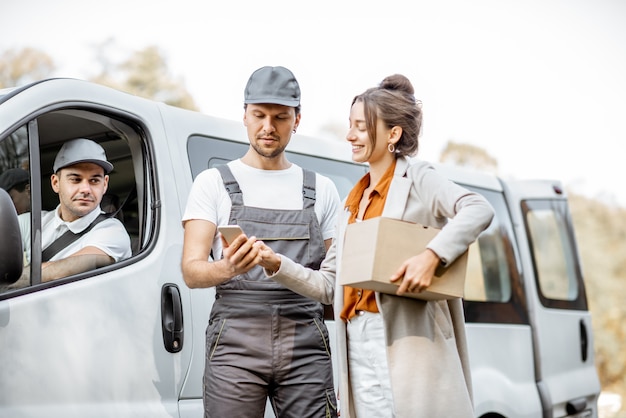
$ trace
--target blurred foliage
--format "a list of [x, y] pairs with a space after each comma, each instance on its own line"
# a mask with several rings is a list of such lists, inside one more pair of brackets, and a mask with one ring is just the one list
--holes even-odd
[[18, 51], [14, 50], [9, 50], [0, 54], [0, 88], [12, 87], [22, 85], [48, 77], [54, 71], [55, 66], [51, 57], [44, 53], [38, 50], [30, 48], [26, 48]]
[[173, 79], [169, 73], [166, 60], [156, 46], [150, 46], [138, 51], [121, 64], [113, 65], [101, 55], [102, 72], [90, 80], [138, 96], [191, 110], [198, 110], [196, 105], [191, 95], [186, 89], [182, 80]]
[[[607, 205], [596, 200], [569, 193], [569, 200], [586, 286], [589, 306], [592, 314], [596, 363], [603, 390], [620, 394], [626, 400], [626, 350], [622, 349], [626, 338], [626, 305], [623, 300], [626, 294], [626, 209]], [[622, 410], [626, 411], [626, 403]]]
[[452, 141], [448, 141], [440, 156], [440, 162], [445, 163], [452, 164], [463, 167], [471, 167], [483, 171], [497, 174], [498, 166], [497, 160], [493, 157], [484, 149], [480, 147], [465, 143], [461, 143]]
[[329, 139], [340, 141], [346, 141], [346, 137], [348, 130], [348, 125], [336, 122], [331, 122], [325, 124], [321, 126], [317, 134], [321, 137], [325, 137]]
[[[113, 62], [105, 53], [105, 47], [110, 45], [110, 40], [97, 47], [98, 57], [97, 61], [100, 67], [99, 73], [95, 76], [87, 79], [93, 82], [111, 87], [131, 94], [183, 108], [193, 110], [198, 110], [193, 98], [186, 89], [182, 80], [174, 78], [169, 72], [166, 59], [158, 48], [154, 46], [150, 46], [135, 52], [125, 60], [120, 63]], [[19, 51], [10, 50], [0, 55], [0, 88], [17, 86], [52, 77], [56, 67], [50, 57], [43, 52], [29, 47]]]

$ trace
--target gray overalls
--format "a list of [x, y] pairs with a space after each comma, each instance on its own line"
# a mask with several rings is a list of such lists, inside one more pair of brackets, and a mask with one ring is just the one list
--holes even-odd
[[[280, 418], [337, 417], [328, 332], [323, 320], [323, 308], [320, 303], [302, 296], [267, 278], [261, 267], [257, 266], [247, 273], [236, 277], [218, 286], [207, 330], [206, 363], [204, 378], [204, 396], [205, 418], [242, 417], [263, 417], [268, 395], [276, 416]], [[239, 224], [248, 236], [254, 236], [263, 241], [275, 251], [313, 269], [318, 269], [325, 255], [324, 241], [314, 209], [315, 199], [315, 173], [303, 169], [303, 210], [277, 210], [243, 206], [242, 191], [227, 165], [220, 165], [218, 169], [232, 202], [229, 224]]]

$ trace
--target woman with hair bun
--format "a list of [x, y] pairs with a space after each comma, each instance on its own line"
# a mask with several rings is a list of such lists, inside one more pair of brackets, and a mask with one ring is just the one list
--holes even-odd
[[[468, 247], [490, 223], [494, 212], [485, 198], [452, 182], [440, 174], [427, 162], [412, 158], [417, 152], [422, 119], [422, 104], [415, 99], [413, 85], [404, 75], [395, 74], [384, 79], [379, 86], [371, 88], [354, 98], [351, 106], [347, 139], [352, 145], [352, 159], [357, 162], [367, 162], [370, 170], [353, 188], [344, 202], [344, 209], [338, 218], [337, 237], [319, 270], [308, 269], [265, 247], [261, 263], [270, 277], [297, 292], [325, 303], [333, 302], [336, 320], [341, 410], [341, 418], [428, 417], [473, 417], [471, 380], [461, 299], [427, 301], [404, 297], [405, 292], [420, 292], [430, 285], [437, 267], [451, 263], [466, 251]], [[396, 295], [337, 285], [334, 278], [341, 273], [337, 260], [341, 260], [343, 238], [346, 225], [379, 216], [403, 220], [441, 229], [424, 252], [408, 258], [390, 280], [400, 283]]]

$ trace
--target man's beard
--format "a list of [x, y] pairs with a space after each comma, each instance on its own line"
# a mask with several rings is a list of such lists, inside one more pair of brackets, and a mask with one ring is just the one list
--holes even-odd
[[278, 148], [267, 150], [257, 144], [257, 142], [253, 142], [251, 145], [254, 150], [261, 156], [267, 158], [274, 158], [282, 154], [287, 146], [279, 146]]

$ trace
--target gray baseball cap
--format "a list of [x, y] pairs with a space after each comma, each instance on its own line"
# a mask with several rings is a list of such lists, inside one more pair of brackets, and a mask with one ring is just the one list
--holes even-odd
[[300, 90], [299, 85], [295, 77], [291, 71], [284, 67], [280, 66], [273, 67], [269, 66], [265, 66], [256, 70], [250, 77], [246, 86], [244, 94], [244, 104], [257, 104], [261, 103], [276, 104], [293, 107], [298, 107], [300, 104]]
[[113, 170], [113, 165], [107, 161], [106, 155], [104, 150], [100, 145], [93, 141], [88, 139], [81, 138], [65, 142], [56, 156], [53, 167], [54, 173], [63, 168], [76, 164], [86, 162], [94, 163], [102, 167], [107, 175]]

